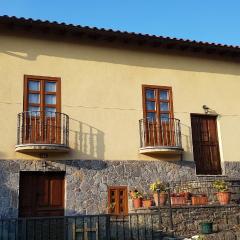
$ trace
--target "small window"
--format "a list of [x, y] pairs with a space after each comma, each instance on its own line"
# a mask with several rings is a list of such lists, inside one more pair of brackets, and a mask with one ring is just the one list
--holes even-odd
[[108, 190], [108, 212], [111, 214], [121, 215], [125, 215], [128, 214], [128, 196], [127, 187], [121, 186], [115, 186], [113, 187], [109, 187]]

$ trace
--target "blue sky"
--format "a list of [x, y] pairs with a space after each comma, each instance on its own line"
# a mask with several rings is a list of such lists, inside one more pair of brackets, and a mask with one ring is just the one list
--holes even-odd
[[0, 15], [6, 15], [22, 17], [30, 17], [36, 19], [48, 20], [91, 26], [110, 28], [117, 30], [122, 30], [160, 35], [187, 39], [221, 43], [236, 45], [240, 45], [240, 0], [74, 0], [19, 0], [0, 0]]

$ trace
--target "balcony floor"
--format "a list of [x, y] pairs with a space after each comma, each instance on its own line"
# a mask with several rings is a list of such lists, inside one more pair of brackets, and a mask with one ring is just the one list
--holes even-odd
[[22, 145], [17, 145], [15, 146], [15, 150], [16, 152], [29, 153], [41, 153], [58, 152], [67, 152], [71, 149], [65, 145], [57, 144], [20, 144]]
[[168, 146], [145, 146], [147, 147], [143, 147], [139, 149], [139, 152], [142, 154], [182, 154], [183, 150], [183, 148], [179, 147], [172, 146], [174, 147]]

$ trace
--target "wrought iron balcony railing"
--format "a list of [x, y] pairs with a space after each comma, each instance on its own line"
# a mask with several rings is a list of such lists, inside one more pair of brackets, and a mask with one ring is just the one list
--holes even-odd
[[181, 133], [180, 120], [173, 118], [164, 118], [160, 120], [149, 119], [145, 118], [147, 119], [143, 119], [139, 120], [140, 136], [140, 150], [143, 149], [160, 149], [158, 150], [165, 149], [171, 149], [182, 150]]
[[23, 112], [18, 114], [17, 137], [17, 146], [15, 147], [30, 145], [41, 145], [48, 146], [52, 145], [69, 148], [69, 118], [67, 114], [57, 112], [39, 111], [29, 111]]

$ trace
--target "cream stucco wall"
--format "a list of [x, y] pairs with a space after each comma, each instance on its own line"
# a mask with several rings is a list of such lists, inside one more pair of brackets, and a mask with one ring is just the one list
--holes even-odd
[[[17, 124], [17, 114], [23, 110], [23, 74], [61, 77], [62, 101], [62, 112], [68, 114], [70, 118], [70, 140], [71, 152], [66, 154], [50, 154], [49, 159], [95, 159], [118, 160], [129, 160], [152, 159], [148, 156], [139, 154], [139, 133], [138, 120], [142, 118], [142, 93], [141, 88], [142, 84], [171, 86], [173, 91], [174, 111], [175, 117], [181, 119], [184, 151], [183, 159], [193, 161], [191, 138], [190, 113], [203, 113], [202, 105], [206, 104], [220, 114], [218, 121], [220, 137], [222, 160], [231, 162], [240, 161], [240, 128], [239, 124], [240, 118], [240, 96], [239, 92], [240, 86], [240, 64], [229, 61], [214, 60], [203, 58], [160, 53], [106, 47], [94, 45], [68, 43], [59, 41], [52, 41], [2, 35], [0, 39], [0, 144], [0, 159], [30, 159], [39, 157], [15, 152]], [[166, 156], [158, 156], [157, 158], [172, 159]]]

